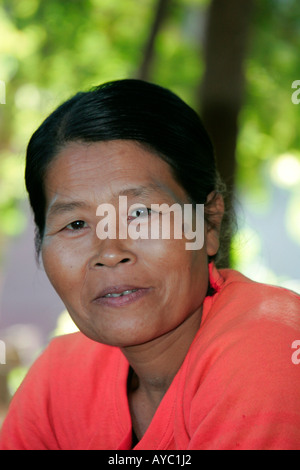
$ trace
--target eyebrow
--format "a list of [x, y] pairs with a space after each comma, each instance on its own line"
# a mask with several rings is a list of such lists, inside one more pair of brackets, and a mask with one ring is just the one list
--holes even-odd
[[134, 187], [125, 188], [117, 193], [113, 193], [114, 196], [147, 196], [156, 193], [170, 192], [168, 189], [163, 186], [158, 184], [159, 183], [150, 183], [149, 185], [145, 186], [142, 185]]
[[[148, 196], [155, 193], [168, 193], [171, 197], [178, 201], [178, 199], [173, 192], [168, 188], [163, 185], [156, 183], [150, 183], [149, 185], [145, 186], [142, 185], [133, 187], [125, 188], [117, 192], [113, 192], [113, 197], [124, 196], [131, 196], [135, 197], [142, 196]], [[91, 206], [89, 204], [83, 201], [57, 201], [52, 204], [49, 208], [47, 216], [50, 217], [70, 212], [77, 209], [87, 209]]]
[[53, 203], [49, 208], [47, 216], [52, 216], [61, 214], [69, 212], [71, 212], [76, 209], [80, 208], [85, 210], [88, 206], [88, 204], [82, 201], [72, 201], [68, 202], [66, 201], [62, 201], [60, 202], [58, 201]]

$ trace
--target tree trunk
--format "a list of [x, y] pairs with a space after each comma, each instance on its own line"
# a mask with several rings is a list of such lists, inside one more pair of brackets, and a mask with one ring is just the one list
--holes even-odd
[[200, 100], [202, 118], [214, 144], [219, 171], [223, 180], [231, 189], [234, 185], [235, 171], [236, 167], [235, 154], [238, 129], [238, 116], [242, 103], [245, 80], [243, 66], [247, 43], [253, 0], [212, 0], [208, 13], [208, 19], [204, 53], [206, 68], [202, 83]]
[[153, 62], [155, 42], [157, 35], [161, 29], [167, 16], [169, 6], [172, 0], [157, 0], [157, 4], [152, 25], [149, 36], [144, 48], [143, 59], [140, 67], [137, 73], [137, 78], [144, 80], [149, 80], [151, 75], [151, 67]]
[[[253, 0], [212, 0], [208, 11], [207, 28], [204, 49], [205, 62], [206, 68], [200, 90], [200, 105], [202, 119], [214, 145], [218, 169], [222, 180], [226, 183], [228, 191], [228, 207], [232, 204], [232, 194], [234, 190], [236, 169], [236, 147], [238, 132], [238, 117], [242, 105], [245, 80], [243, 64], [246, 52], [248, 35], [253, 4]], [[222, 267], [228, 267], [230, 263], [229, 253], [222, 261]], [[227, 243], [229, 251], [230, 237]]]

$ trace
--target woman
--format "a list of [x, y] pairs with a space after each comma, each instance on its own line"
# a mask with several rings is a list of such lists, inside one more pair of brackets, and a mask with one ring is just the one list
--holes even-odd
[[[296, 294], [281, 288], [256, 283], [229, 269], [217, 270], [215, 263], [224, 245], [222, 239], [230, 218], [224, 208], [223, 190], [217, 174], [212, 145], [196, 113], [171, 92], [158, 86], [137, 80], [122, 80], [102, 85], [89, 92], [78, 94], [55, 110], [33, 135], [27, 149], [26, 184], [35, 219], [37, 252], [41, 254], [46, 273], [81, 332], [54, 339], [33, 366], [13, 399], [2, 430], [1, 445], [2, 449], [249, 449], [300, 449], [300, 370], [291, 359], [293, 342], [300, 338], [300, 299]], [[203, 242], [200, 249], [187, 249], [188, 232], [183, 224], [180, 228], [182, 236], [136, 237], [124, 236], [124, 217], [106, 220], [118, 230], [116, 238], [98, 229], [105, 208], [115, 208], [118, 215], [125, 196], [129, 207], [125, 215], [125, 224], [145, 234], [168, 214], [171, 228], [175, 228], [175, 213], [151, 211], [154, 203], [170, 209], [175, 204], [181, 208], [204, 206]]]

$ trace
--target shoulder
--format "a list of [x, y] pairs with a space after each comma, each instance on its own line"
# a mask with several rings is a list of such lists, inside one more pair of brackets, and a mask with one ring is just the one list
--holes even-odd
[[73, 385], [76, 383], [86, 383], [86, 387], [90, 384], [93, 377], [97, 377], [117, 367], [120, 354], [117, 348], [112, 347], [92, 341], [80, 332], [68, 334], [53, 338], [44, 350], [35, 361], [30, 368], [25, 378], [16, 393], [14, 397], [23, 396], [28, 390], [29, 395], [36, 393], [45, 398], [53, 393], [63, 393], [64, 388], [70, 388], [71, 392], [74, 393]]
[[[79, 332], [54, 338], [34, 363], [13, 398], [2, 429], [0, 448], [19, 449], [42, 449], [75, 448], [81, 445], [84, 439], [88, 439], [98, 421], [94, 422], [93, 418], [106, 411], [109, 401], [115, 390], [114, 383], [116, 372], [119, 366], [120, 353], [118, 349], [94, 342]], [[81, 425], [85, 430], [86, 434], [82, 435]]]
[[297, 293], [281, 287], [266, 284], [253, 281], [237, 271], [229, 269], [225, 269], [218, 271], [214, 268], [211, 271], [211, 278], [216, 279], [217, 291], [210, 305], [210, 315], [215, 314], [219, 311], [223, 316], [227, 316], [238, 319], [246, 322], [259, 320], [262, 324], [265, 322], [278, 323], [300, 331], [300, 297]]
[[273, 374], [281, 376], [280, 380], [291, 377], [299, 384], [300, 377], [299, 372], [292, 361], [295, 341], [300, 340], [300, 297], [295, 293], [286, 289], [259, 283], [252, 281], [236, 271], [230, 270], [223, 270], [212, 273], [216, 281], [217, 291], [214, 296], [205, 300], [201, 324], [190, 351], [190, 367], [195, 373], [195, 379], [197, 383], [205, 376], [215, 373], [217, 378], [239, 377], [245, 384], [252, 381], [254, 377], [260, 377], [263, 382]]
[[114, 347], [99, 343], [88, 338], [80, 332], [55, 337], [51, 341], [37, 362], [41, 362], [48, 365], [47, 373], [51, 379], [51, 374], [61, 375], [62, 382], [66, 371], [69, 378], [73, 375], [80, 377], [93, 373], [97, 373], [111, 367], [119, 357], [120, 354], [118, 349]]
[[51, 397], [58, 396], [66, 396], [66, 389], [72, 395], [79, 390], [84, 382], [87, 392], [92, 386], [93, 381], [118, 367], [120, 354], [117, 348], [112, 347], [92, 341], [80, 332], [79, 332], [56, 337], [52, 340], [31, 366], [25, 378], [16, 393], [13, 401], [27, 397], [30, 399], [37, 394], [39, 402], [43, 396], [45, 402]]
[[196, 446], [215, 446], [215, 448], [292, 448], [299, 439], [300, 407], [299, 401], [300, 367], [293, 359], [295, 340], [300, 340], [300, 301], [298, 295], [285, 289], [254, 282], [237, 272], [230, 270], [222, 271], [217, 273], [216, 283], [217, 291], [215, 295], [205, 301], [202, 323], [189, 352], [183, 391], [185, 412], [190, 424], [189, 431], [191, 435], [195, 434], [196, 441], [190, 444]]
[[255, 282], [232, 270], [221, 270], [212, 273], [216, 282], [217, 291], [214, 296], [205, 300], [201, 325], [192, 345], [189, 356], [190, 377], [194, 376], [194, 391], [205, 377], [209, 376], [218, 382], [222, 380], [226, 381], [234, 378], [240, 386], [251, 383], [254, 377], [259, 378], [262, 383], [272, 378], [274, 373], [278, 379], [277, 383], [290, 379], [300, 387], [300, 374], [292, 360], [294, 349], [295, 341], [300, 340], [300, 296], [286, 289]]
[[78, 332], [68, 334], [55, 337], [51, 340], [49, 344], [44, 352], [54, 357], [58, 355], [62, 359], [67, 360], [71, 357], [78, 356], [78, 360], [83, 354], [86, 358], [86, 354], [89, 356], [94, 354], [96, 349], [101, 349], [101, 352], [104, 353], [108, 352], [111, 348], [99, 343], [93, 341], [78, 331]]

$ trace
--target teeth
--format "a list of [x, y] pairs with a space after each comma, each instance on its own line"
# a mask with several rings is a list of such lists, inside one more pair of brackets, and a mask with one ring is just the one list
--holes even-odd
[[133, 292], [137, 291], [137, 289], [134, 289], [130, 290], [125, 290], [124, 292], [120, 293], [110, 293], [105, 295], [104, 297], [110, 298], [111, 297], [118, 297], [129, 294]]

